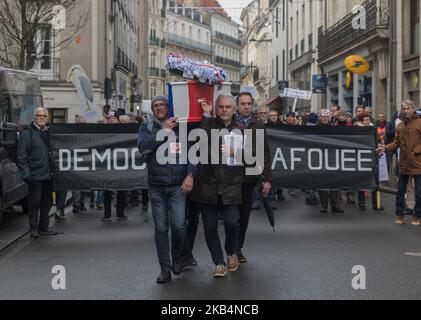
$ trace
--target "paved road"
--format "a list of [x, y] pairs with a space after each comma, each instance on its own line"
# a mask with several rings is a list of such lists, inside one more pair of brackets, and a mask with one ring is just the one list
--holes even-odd
[[[389, 210], [383, 213], [368, 212], [362, 213], [349, 205], [345, 214], [321, 214], [317, 208], [303, 205], [303, 197], [299, 196], [282, 203], [276, 214], [277, 232], [273, 233], [263, 212], [254, 212], [252, 219], [245, 253], [251, 262], [241, 266], [240, 270], [224, 279], [214, 280], [211, 276], [213, 266], [203, 238], [203, 231], [200, 229], [195, 254], [200, 266], [177, 278], [170, 285], [156, 285], [155, 280], [159, 270], [153, 240], [153, 227], [151, 222], [145, 223], [139, 209], [129, 209], [130, 221], [121, 223], [116, 221], [109, 225], [99, 222], [102, 213], [94, 210], [79, 216], [72, 215], [65, 221], [54, 227], [63, 234], [53, 238], [47, 238], [31, 241], [26, 238], [7, 251], [0, 253], [0, 299], [215, 299], [421, 299], [421, 293], [421, 257], [405, 255], [405, 253], [421, 253], [421, 228], [411, 227], [409, 223], [401, 227], [393, 225], [393, 196], [385, 196], [384, 204]], [[66, 291], [56, 291], [51, 288], [52, 270], [53, 265], [63, 265], [66, 269]], [[353, 275], [350, 270], [357, 265], [365, 266], [367, 274], [367, 290], [355, 291], [351, 285]]]

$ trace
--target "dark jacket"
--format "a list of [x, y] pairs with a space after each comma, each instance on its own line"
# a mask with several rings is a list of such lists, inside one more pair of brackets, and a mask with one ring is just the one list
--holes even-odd
[[395, 137], [392, 143], [385, 146], [386, 151], [394, 151], [400, 148], [400, 159], [399, 163], [400, 167], [400, 173], [406, 175], [421, 175], [421, 119], [414, 115], [412, 118], [400, 123], [397, 128]]
[[48, 130], [42, 132], [32, 123], [29, 128], [25, 129], [20, 135], [18, 143], [17, 156], [17, 164], [22, 173], [24, 181], [28, 182], [33, 181], [45, 181], [50, 180], [51, 176], [50, 175], [50, 147]]
[[[196, 166], [189, 164], [180, 164], [179, 157], [177, 157], [177, 164], [169, 164], [161, 165], [157, 160], [156, 153], [158, 149], [165, 142], [156, 140], [157, 134], [162, 128], [162, 126], [160, 122], [156, 120], [149, 120], [142, 124], [139, 131], [138, 144], [139, 152], [146, 155], [148, 172], [148, 185], [168, 186], [181, 185], [188, 174], [192, 174], [194, 176], [196, 173]], [[176, 128], [174, 131], [178, 138], [178, 131]]]
[[[256, 115], [252, 115], [249, 123], [247, 127], [244, 127], [241, 123], [237, 123], [237, 126], [242, 129], [248, 130], [252, 130], [253, 137], [253, 141], [252, 145], [253, 155], [255, 155], [256, 151], [257, 134], [257, 130], [264, 130], [264, 165], [262, 174], [266, 182], [272, 182], [272, 157], [266, 131], [265, 124], [257, 119]], [[247, 175], [245, 170], [244, 172], [245, 174], [244, 179], [244, 183], [249, 184], [257, 184], [259, 177], [258, 175]], [[245, 167], [255, 167], [255, 165], [247, 165], [246, 163]]]
[[[197, 174], [192, 193], [192, 200], [204, 204], [217, 205], [219, 196], [221, 196], [224, 205], [238, 205], [242, 203], [242, 185], [243, 181], [244, 167], [240, 166], [230, 166], [223, 164], [221, 160], [219, 164], [217, 164], [199, 164]], [[201, 128], [207, 132], [209, 137], [211, 137], [211, 129], [220, 129], [227, 128], [230, 132], [235, 129], [239, 129], [235, 120], [227, 127], [218, 119], [209, 118], [203, 121]], [[210, 163], [211, 155], [212, 151], [210, 138], [209, 138], [208, 147], [210, 151], [209, 154], [209, 163]], [[220, 140], [218, 151], [214, 152], [220, 152], [220, 161], [222, 158], [220, 149], [222, 144]]]

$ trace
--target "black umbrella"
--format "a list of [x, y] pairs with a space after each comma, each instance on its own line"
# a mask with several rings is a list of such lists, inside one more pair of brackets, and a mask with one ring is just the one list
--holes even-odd
[[[274, 213], [272, 208], [267, 198], [268, 197], [263, 197], [263, 204], [268, 218], [270, 223], [273, 228], [273, 232], [275, 232], [275, 224]], [[265, 181], [265, 180], [263, 176], [260, 176], [259, 181], [259, 185], [260, 187], [259, 192], [261, 193], [263, 189], [263, 186], [262, 186]]]

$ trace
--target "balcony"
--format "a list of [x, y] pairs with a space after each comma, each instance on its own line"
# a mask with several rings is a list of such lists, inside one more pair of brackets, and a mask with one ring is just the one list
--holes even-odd
[[366, 11], [366, 29], [354, 29], [352, 26], [353, 21], [356, 17], [356, 15], [352, 13], [348, 15], [324, 32], [319, 31], [319, 42], [318, 46], [319, 52], [319, 60], [323, 61], [324, 60], [354, 44], [372, 42], [374, 37], [388, 39], [389, 10], [388, 1], [384, 0], [368, 0], [363, 3], [363, 5]]
[[241, 40], [234, 38], [230, 36], [217, 31], [215, 31], [214, 34], [215, 37], [222, 40], [238, 46], [241, 46]]
[[36, 64], [34, 68], [30, 70], [38, 75], [41, 81], [59, 81], [60, 79], [60, 59], [52, 58], [48, 59], [44, 58]]
[[196, 41], [180, 36], [170, 33], [166, 33], [166, 38], [165, 36], [166, 41], [173, 44], [178, 45], [195, 50], [198, 50], [204, 52], [208, 54], [212, 54], [212, 49], [210, 45], [206, 44]]
[[217, 56], [213, 56], [215, 57], [214, 62], [218, 64], [222, 64], [231, 66], [236, 68], [240, 68], [241, 67], [241, 63], [240, 62], [229, 59], [223, 57]]
[[158, 47], [165, 48], [165, 41], [161, 39], [157, 38], [152, 38], [151, 36], [150, 41], [150, 45], [153, 46]]
[[151, 67], [149, 72], [150, 76], [162, 78], [165, 78], [166, 76], [166, 70], [161, 69], [153, 67]]

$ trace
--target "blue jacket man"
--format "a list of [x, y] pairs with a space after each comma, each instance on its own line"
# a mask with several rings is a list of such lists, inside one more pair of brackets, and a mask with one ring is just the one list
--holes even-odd
[[[158, 141], [157, 137], [160, 131], [164, 129], [167, 133], [174, 132], [178, 138], [178, 117], [169, 118], [169, 103], [167, 97], [159, 96], [152, 100], [153, 118], [142, 124], [139, 134], [138, 143], [139, 151], [146, 156], [148, 171], [148, 181], [152, 213], [155, 225], [155, 240], [161, 272], [157, 279], [157, 283], [166, 283], [171, 281], [171, 270], [176, 276], [182, 272], [182, 266], [181, 255], [186, 233], [186, 195], [192, 191], [196, 167], [192, 165], [180, 163], [179, 159], [174, 163], [160, 163], [157, 152], [161, 145], [169, 142]], [[168, 152], [178, 153], [181, 147], [187, 148], [179, 143], [171, 143], [174, 145], [168, 147]], [[168, 233], [169, 227], [171, 227], [172, 235], [171, 255], [170, 259], [170, 247]]]
[[47, 236], [56, 235], [57, 233], [49, 229], [49, 214], [52, 204], [52, 188], [50, 168], [50, 149], [48, 128], [47, 124], [48, 120], [48, 113], [47, 109], [41, 108], [37, 108], [34, 113], [34, 120], [30, 127], [24, 130], [20, 137], [18, 144], [17, 157], [17, 164], [22, 173], [24, 181], [29, 185], [29, 202], [28, 204], [29, 214], [30, 234], [31, 238], [37, 238], [41, 235]]

